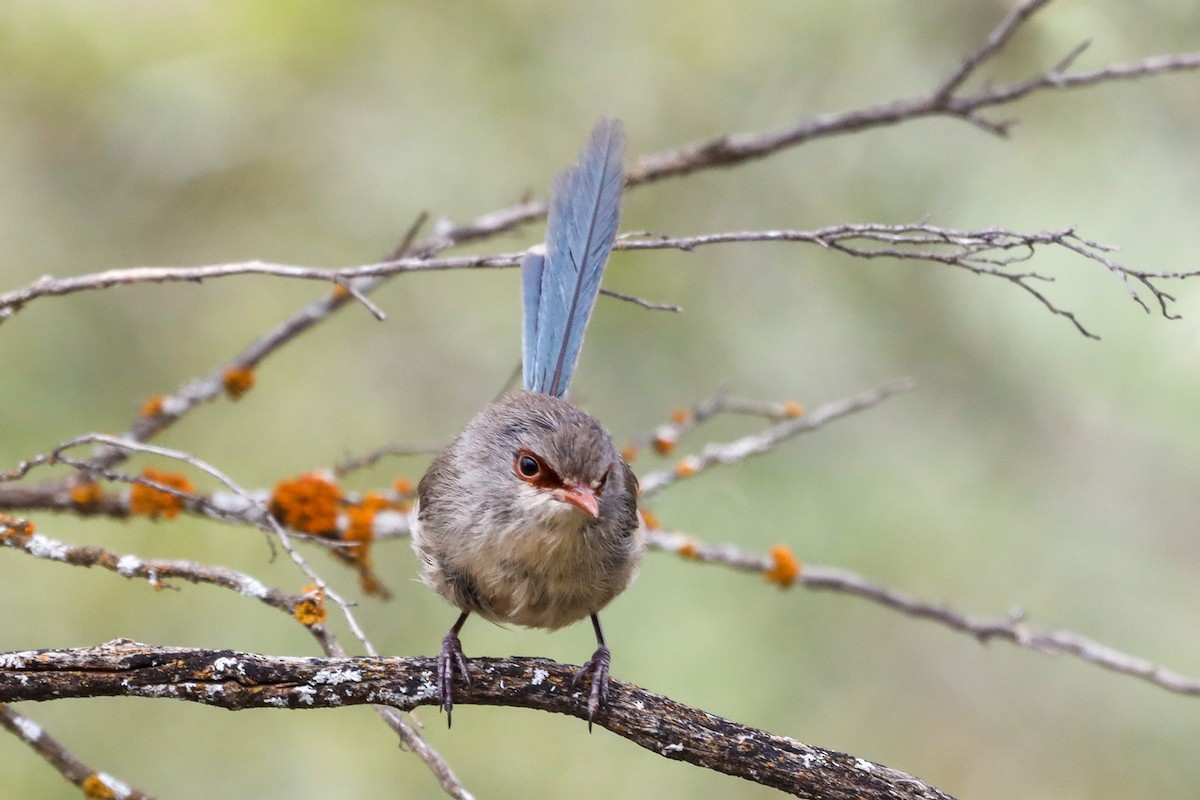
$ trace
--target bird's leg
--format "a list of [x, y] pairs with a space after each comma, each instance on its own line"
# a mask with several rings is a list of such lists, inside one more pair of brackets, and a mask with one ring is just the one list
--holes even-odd
[[448, 729], [452, 723], [453, 691], [453, 681], [455, 669], [461, 675], [465, 684], [470, 687], [470, 680], [466, 661], [458, 634], [468, 617], [470, 612], [464, 611], [443, 639], [437, 665], [437, 679], [441, 705], [447, 715]]
[[572, 690], [590, 673], [591, 687], [588, 702], [588, 713], [589, 733], [597, 710], [607, 702], [608, 694], [609, 670], [612, 655], [606, 645], [597, 614], [593, 613], [591, 618], [596, 635], [598, 647], [590, 659], [572, 678], [571, 685]]

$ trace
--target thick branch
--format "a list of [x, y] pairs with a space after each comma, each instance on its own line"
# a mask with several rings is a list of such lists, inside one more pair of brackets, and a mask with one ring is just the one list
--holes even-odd
[[[179, 699], [234, 710], [250, 708], [311, 709], [382, 703], [403, 710], [438, 704], [434, 658], [304, 658], [267, 656], [224, 650], [155, 647], [117, 639], [98, 647], [0, 654], [0, 702], [115, 696]], [[741, 725], [614, 679], [607, 704], [594, 723], [653, 752], [785, 791], [796, 796], [826, 800], [949, 800], [949, 796], [910, 775], [852, 756], [819, 748]], [[586, 701], [569, 687], [574, 669], [548, 660], [530, 658], [470, 659], [471, 684], [456, 690], [456, 705], [493, 705], [536, 709], [586, 718]]]

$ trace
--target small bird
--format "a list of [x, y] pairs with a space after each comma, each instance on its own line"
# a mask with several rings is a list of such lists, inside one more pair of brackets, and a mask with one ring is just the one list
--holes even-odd
[[607, 699], [610, 656], [597, 613], [627, 587], [636, 575], [646, 543], [637, 508], [638, 480], [617, 451], [610, 434], [597, 420], [564, 400], [617, 231], [622, 193], [624, 134], [618, 120], [600, 120], [578, 162], [558, 175], [552, 190], [545, 245], [530, 249], [522, 262], [523, 388], [480, 411], [433, 462], [420, 482], [411, 536], [424, 582], [462, 612], [442, 642], [437, 668], [440, 701], [450, 723], [455, 672], [469, 687], [470, 677], [458, 634], [472, 612], [491, 621], [554, 630], [590, 616], [598, 648], [572, 680], [573, 688], [589, 677], [588, 726]]

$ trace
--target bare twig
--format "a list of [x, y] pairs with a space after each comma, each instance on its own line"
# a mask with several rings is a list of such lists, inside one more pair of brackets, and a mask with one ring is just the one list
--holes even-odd
[[289, 615], [294, 615], [297, 605], [306, 598], [302, 595], [291, 595], [266, 585], [249, 575], [219, 566], [206, 565], [184, 560], [145, 559], [131, 554], [122, 555], [99, 547], [73, 545], [47, 537], [39, 533], [27, 533], [19, 526], [9, 525], [0, 520], [0, 546], [21, 551], [37, 558], [85, 567], [97, 566], [129, 579], [144, 579], [155, 589], [171, 588], [167, 582], [174, 579], [184, 580], [196, 584], [207, 584], [227, 589], [258, 600]]
[[81, 789], [88, 798], [108, 797], [117, 800], [155, 800], [151, 796], [106, 773], [93, 770], [73, 754], [63, 745], [45, 731], [42, 726], [5, 704], [0, 703], [0, 726], [17, 736], [48, 762], [68, 781]]
[[877, 128], [934, 116], [955, 117], [996, 135], [1007, 135], [1011, 123], [990, 122], [979, 115], [980, 110], [1013, 102], [1043, 90], [1081, 88], [1118, 80], [1126, 80], [1200, 68], [1200, 52], [1155, 56], [1126, 64], [1112, 65], [1086, 73], [1065, 74], [1079, 48], [1042, 74], [1015, 83], [985, 87], [974, 92], [958, 95], [954, 94], [980, 66], [999, 52], [1018, 27], [1049, 0], [1027, 0], [1005, 17], [981, 48], [956, 65], [941, 83], [923, 95], [859, 109], [822, 115], [771, 131], [727, 134], [675, 149], [643, 157], [626, 173], [629, 186], [677, 177], [699, 170], [739, 165], [815, 139]]
[[384, 458], [395, 456], [405, 457], [409, 456], [437, 454], [441, 447], [429, 445], [419, 446], [392, 444], [377, 448], [362, 455], [356, 456], [348, 456], [332, 467], [332, 473], [337, 476], [343, 476], [358, 470], [372, 467]]
[[[993, 30], [982, 45], [975, 51], [967, 56], [931, 94], [937, 98], [948, 99], [981, 64], [999, 52], [1020, 26], [1050, 1], [1048, 0], [1027, 0], [1012, 9]], [[1055, 69], [1065, 69], [1064, 63], [1060, 62]]]
[[[438, 703], [435, 658], [308, 658], [276, 657], [232, 651], [155, 647], [117, 639], [99, 647], [0, 654], [0, 702], [107, 696], [165, 697], [231, 709], [262, 708], [312, 709], [381, 702], [403, 710]], [[815, 747], [736, 723], [613, 679], [607, 703], [596, 716], [595, 723], [663, 757], [685, 761], [803, 797], [830, 800], [947, 800], [949, 796], [914, 777], [864, 759]], [[527, 658], [488, 659], [469, 659], [471, 684], [456, 691], [456, 705], [493, 705], [536, 709], [586, 718], [586, 704], [570, 686], [574, 668], [548, 660]]]
[[1054, 314], [1068, 319], [1081, 334], [1094, 339], [1100, 338], [1084, 327], [1074, 313], [1055, 305], [1035, 284], [1054, 281], [1053, 277], [1040, 273], [1012, 268], [1030, 260], [1038, 247], [1060, 247], [1104, 266], [1120, 279], [1133, 300], [1149, 313], [1151, 308], [1138, 292], [1136, 283], [1153, 296], [1163, 316], [1170, 319], [1177, 318], [1169, 309], [1174, 297], [1154, 284], [1155, 279], [1183, 279], [1200, 276], [1200, 268], [1178, 271], [1151, 271], [1122, 266], [1107, 255], [1113, 248], [1082, 238], [1073, 228], [1028, 233], [995, 228], [973, 231], [962, 231], [918, 223], [901, 225], [847, 224], [831, 226], [812, 231], [777, 230], [720, 232], [686, 237], [630, 238], [617, 243], [618, 250], [678, 249], [688, 251], [708, 245], [753, 242], [787, 242], [812, 243], [853, 257], [867, 259], [884, 258], [935, 263], [964, 269], [974, 274], [1006, 280], [1026, 292]]
[[670, 304], [653, 302], [637, 296], [624, 293], [609, 289], [601, 289], [600, 293], [625, 302], [628, 302], [649, 310], [666, 311], [680, 314], [683, 310], [681, 306]]
[[778, 402], [764, 401], [730, 396], [727, 389], [723, 388], [712, 395], [687, 409], [675, 409], [671, 415], [671, 420], [658, 426], [652, 431], [633, 438], [623, 451], [628, 459], [634, 456], [643, 448], [649, 446], [664, 456], [673, 450], [684, 435], [694, 430], [710, 419], [720, 414], [743, 414], [777, 420], [795, 418], [803, 413], [803, 405], [794, 401]]
[[[1053, 281], [1052, 277], [1035, 272], [1010, 270], [1013, 266], [1029, 261], [1038, 247], [1061, 247], [1103, 265], [1124, 281], [1130, 296], [1146, 310], [1150, 310], [1131, 283], [1135, 280], [1154, 295], [1165, 316], [1171, 317], [1167, 303], [1174, 298], [1154, 286], [1152, 279], [1182, 279], [1200, 275], [1200, 268], [1180, 271], [1149, 271], [1126, 267], [1106, 256], [1113, 248], [1082, 238], [1071, 228], [1029, 233], [996, 228], [968, 231], [939, 227], [925, 223], [899, 224], [840, 224], [809, 231], [785, 229], [729, 231], [679, 237], [657, 236], [629, 236], [618, 240], [614, 249], [631, 251], [670, 249], [689, 251], [705, 246], [736, 243], [786, 242], [815, 244], [860, 259], [886, 258], [937, 263], [962, 268], [976, 274], [1001, 278], [1021, 287], [1054, 313], [1068, 318], [1084, 334], [1094, 338], [1072, 314], [1053, 305], [1032, 283]], [[349, 284], [409, 272], [514, 267], [520, 264], [523, 251], [496, 254], [437, 258], [405, 258], [344, 268], [326, 269], [258, 262], [175, 268], [151, 267], [116, 270], [57, 281], [46, 278], [18, 292], [0, 296], [0, 308], [9, 297], [19, 294], [25, 299], [136, 283], [173, 281], [192, 282], [205, 278], [252, 274]], [[157, 425], [184, 412], [193, 405], [221, 391], [221, 372], [163, 401], [163, 411], [155, 416]], [[605, 294], [651, 309], [679, 312], [681, 308], [605, 289]], [[261, 348], [252, 358], [241, 357], [234, 364], [252, 369], [267, 351]]]
[[[807, 588], [847, 594], [865, 599], [909, 616], [932, 621], [959, 632], [968, 634], [983, 642], [1002, 640], [1020, 647], [1051, 655], [1069, 655], [1107, 670], [1136, 677], [1172, 692], [1192, 696], [1200, 696], [1200, 680], [1190, 678], [1139, 657], [1127, 654], [1074, 632], [1054, 629], [1041, 630], [1028, 626], [1018, 614], [1003, 618], [980, 618], [967, 615], [945, 606], [915, 599], [899, 591], [882, 586], [850, 571], [829, 567], [805, 565], [795, 580]], [[737, 570], [766, 574], [776, 566], [772, 556], [745, 552], [731, 545], [710, 545], [682, 533], [654, 530], [649, 532], [648, 545], [653, 549], [675, 553], [692, 560], [723, 565]]]
[[749, 457], [770, 451], [782, 442], [799, 434], [817, 429], [834, 420], [875, 406], [892, 395], [913, 388], [914, 384], [907, 380], [897, 380], [847, 399], [825, 404], [802, 416], [787, 419], [758, 433], [724, 443], [708, 443], [698, 455], [689, 455], [680, 460], [673, 469], [653, 472], [641, 478], [641, 497], [647, 500], [682, 478], [691, 477], [716, 465], [737, 463]]

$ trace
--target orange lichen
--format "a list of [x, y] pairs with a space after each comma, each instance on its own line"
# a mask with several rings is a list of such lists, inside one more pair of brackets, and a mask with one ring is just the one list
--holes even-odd
[[96, 774], [91, 774], [84, 780], [80, 786], [88, 800], [114, 800], [116, 796], [114, 791]]
[[674, 470], [677, 476], [681, 478], [685, 478], [693, 476], [698, 470], [694, 459], [689, 457], [683, 459], [677, 463]]
[[[174, 519], [184, 507], [184, 498], [144, 484], [134, 484], [131, 489], [129, 505], [131, 514], [155, 518], [164, 517], [168, 519]], [[194, 487], [190, 480], [183, 475], [161, 471], [148, 467], [141, 472], [141, 477], [189, 494], [194, 493]]]
[[163, 405], [165, 399], [163, 395], [155, 395], [146, 401], [141, 408], [140, 413], [143, 417], [151, 417], [159, 415], [163, 413]]
[[661, 527], [660, 521], [654, 513], [648, 509], [642, 508], [640, 511], [646, 529], [655, 530]]
[[234, 367], [226, 370], [223, 375], [223, 386], [226, 393], [232, 400], [237, 400], [253, 387], [255, 382], [254, 373], [249, 369], [241, 367]]
[[679, 424], [691, 423], [693, 417], [692, 412], [688, 409], [680, 407], [672, 410], [670, 416], [671, 423]]
[[296, 605], [293, 611], [294, 617], [302, 624], [310, 627], [324, 622], [327, 614], [324, 602], [325, 591], [316, 585], [309, 585], [303, 591], [303, 598]]
[[374, 539], [374, 523], [376, 514], [382, 510], [396, 507], [385, 495], [374, 493], [365, 493], [360, 503], [348, 505], [345, 510], [348, 525], [341, 538], [349, 545], [334, 552], [358, 568], [361, 586], [365, 593], [386, 597], [390, 594], [374, 574], [371, 549]]
[[402, 476], [397, 476], [393, 482], [393, 488], [398, 494], [407, 496], [414, 494], [414, 486], [408, 479]]
[[634, 445], [631, 444], [626, 446], [621, 450], [620, 454], [623, 460], [627, 462], [633, 462], [636, 458], [638, 454], [638, 448]]
[[25, 539], [31, 536], [35, 532], [35, 527], [33, 523], [27, 520], [6, 514], [0, 514], [0, 532], [0, 536], [12, 535], [21, 539]]
[[387, 498], [376, 494], [365, 494], [361, 503], [348, 505], [345, 509], [348, 525], [342, 536], [343, 541], [349, 542], [350, 546], [340, 551], [354, 560], [369, 558], [369, 550], [374, 538], [374, 520], [378, 511], [391, 505]]
[[311, 473], [289, 481], [280, 482], [275, 488], [270, 501], [270, 512], [284, 525], [298, 531], [315, 535], [328, 535], [336, 533], [338, 512], [342, 498], [342, 491], [337, 485], [318, 474]]
[[343, 284], [334, 284], [331, 294], [333, 299], [339, 301], [345, 300], [350, 295], [348, 290]]
[[103, 494], [100, 485], [90, 481], [85, 481], [71, 486], [70, 493], [71, 502], [78, 508], [84, 510], [93, 508], [100, 500]]
[[795, 401], [789, 401], [783, 405], [784, 414], [789, 417], [797, 417], [802, 416], [805, 412], [804, 406], [800, 403]]
[[770, 552], [773, 562], [773, 566], [763, 572], [764, 579], [777, 584], [782, 588], [789, 588], [801, 574], [802, 568], [800, 563], [790, 549], [784, 545], [776, 545]]
[[664, 455], [669, 453], [674, 449], [676, 442], [674, 438], [666, 435], [658, 434], [653, 439], [652, 444], [657, 453]]
[[681, 557], [691, 559], [697, 558], [698, 554], [698, 548], [696, 543], [694, 540], [688, 539], [681, 544], [676, 551]]

